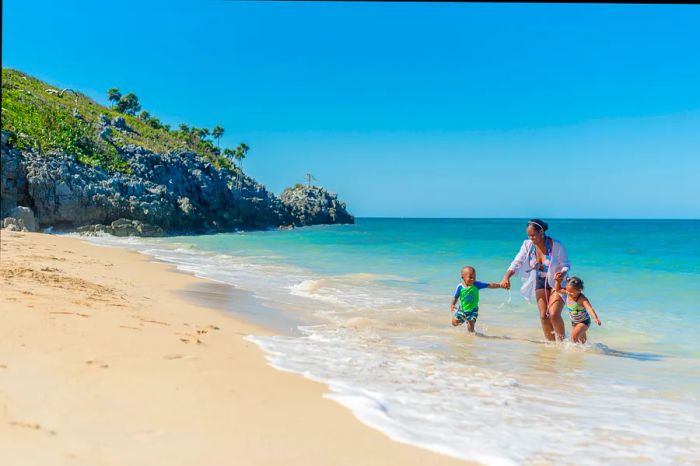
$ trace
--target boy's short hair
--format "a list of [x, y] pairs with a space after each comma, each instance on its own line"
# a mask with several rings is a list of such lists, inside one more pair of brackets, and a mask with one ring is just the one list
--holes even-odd
[[463, 266], [461, 270], [461, 274], [463, 274], [465, 270], [471, 270], [475, 275], [476, 273], [476, 271], [474, 267], [470, 266]]

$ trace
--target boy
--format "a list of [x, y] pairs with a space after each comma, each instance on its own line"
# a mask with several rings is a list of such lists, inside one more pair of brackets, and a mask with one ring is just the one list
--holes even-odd
[[[453, 315], [452, 322], [452, 326], [458, 326], [466, 322], [470, 333], [474, 332], [475, 323], [478, 317], [479, 290], [485, 288], [502, 288], [502, 285], [497, 283], [487, 283], [476, 281], [476, 272], [474, 268], [470, 266], [464, 266], [461, 271], [462, 282], [458, 285], [450, 308]], [[455, 311], [456, 306], [459, 301], [459, 308]]]

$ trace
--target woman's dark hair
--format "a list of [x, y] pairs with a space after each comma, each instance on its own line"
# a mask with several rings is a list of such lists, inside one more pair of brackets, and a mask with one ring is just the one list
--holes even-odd
[[548, 224], [542, 220], [540, 219], [532, 219], [528, 221], [528, 226], [531, 225], [538, 231], [544, 231], [546, 232], [548, 228]]
[[572, 285], [576, 288], [582, 290], [584, 289], [584, 284], [582, 280], [578, 277], [575, 276], [567, 278], [567, 283], [571, 284]]

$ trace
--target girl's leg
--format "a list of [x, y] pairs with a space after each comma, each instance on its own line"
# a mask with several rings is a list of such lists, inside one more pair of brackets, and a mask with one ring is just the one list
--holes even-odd
[[561, 341], [564, 339], [565, 333], [565, 326], [561, 315], [564, 304], [563, 300], [559, 294], [552, 292], [552, 296], [550, 297], [549, 308], [549, 319], [556, 337], [556, 340]]
[[550, 320], [547, 314], [547, 299], [546, 293], [544, 289], [538, 289], [535, 291], [536, 295], [536, 301], [540, 316], [540, 320], [545, 338], [550, 341], [555, 341], [554, 329]]
[[468, 330], [470, 333], [474, 333], [475, 329], [475, 320], [470, 320], [468, 321], [467, 322]]
[[588, 326], [583, 323], [577, 323], [572, 330], [571, 338], [571, 342], [584, 344], [587, 340], [586, 331], [587, 333]]

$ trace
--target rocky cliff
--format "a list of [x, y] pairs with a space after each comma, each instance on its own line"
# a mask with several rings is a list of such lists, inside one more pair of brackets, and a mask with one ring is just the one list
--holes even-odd
[[265, 187], [239, 172], [236, 177], [227, 169], [215, 167], [197, 154], [186, 151], [156, 154], [134, 145], [127, 145], [121, 153], [131, 169], [130, 174], [120, 172], [110, 173], [103, 169], [80, 164], [72, 155], [61, 153], [40, 155], [28, 150], [19, 150], [8, 144], [7, 134], [3, 133], [0, 164], [1, 217], [6, 217], [15, 206], [27, 206], [35, 213], [37, 228], [52, 226], [63, 230], [94, 224], [110, 224], [119, 219], [129, 219], [160, 227], [167, 232], [189, 232], [196, 233], [242, 229], [261, 229], [291, 224], [299, 226], [327, 223], [353, 223], [354, 219], [335, 195], [320, 188], [288, 189], [280, 199], [268, 191]]
[[[221, 155], [218, 147], [194, 134], [192, 130], [171, 130], [162, 124], [128, 115], [118, 114], [78, 93], [68, 99], [40, 81], [13, 70], [3, 70], [2, 143], [0, 153], [0, 218], [10, 217], [2, 226], [71, 229], [93, 225], [83, 231], [99, 231], [121, 234], [197, 233], [243, 229], [262, 229], [287, 225], [301, 226], [323, 223], [353, 223], [354, 219], [335, 195], [320, 188], [290, 189], [280, 199]], [[16, 210], [19, 205], [32, 210]]]

